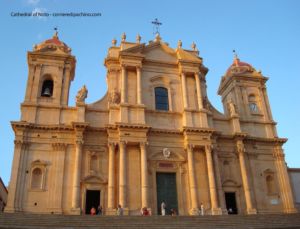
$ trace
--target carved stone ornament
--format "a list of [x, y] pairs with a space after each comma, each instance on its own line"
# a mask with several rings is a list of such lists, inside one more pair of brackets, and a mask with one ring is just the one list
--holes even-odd
[[168, 148], [164, 148], [162, 152], [163, 152], [163, 156], [166, 158], [169, 158], [171, 154], [171, 152]]
[[228, 108], [231, 116], [236, 115], [237, 114], [236, 110], [236, 106], [231, 99], [228, 101]]
[[110, 93], [109, 102], [112, 104], [119, 104], [120, 102], [120, 93], [118, 91], [114, 90]]
[[78, 92], [76, 96], [76, 102], [85, 102], [86, 97], [87, 99], [88, 91], [85, 85], [78, 91]]

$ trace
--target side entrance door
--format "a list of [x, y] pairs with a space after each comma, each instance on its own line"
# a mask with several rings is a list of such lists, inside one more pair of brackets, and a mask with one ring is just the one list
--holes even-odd
[[236, 196], [235, 192], [225, 192], [225, 196], [226, 206], [228, 213], [229, 214], [238, 214], [238, 211], [236, 201]]
[[85, 214], [90, 214], [90, 211], [93, 206], [96, 210], [100, 204], [100, 190], [86, 190], [86, 201], [85, 210]]

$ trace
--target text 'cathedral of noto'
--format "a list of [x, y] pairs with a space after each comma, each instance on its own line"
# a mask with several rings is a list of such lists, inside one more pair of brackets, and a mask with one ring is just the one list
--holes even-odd
[[249, 64], [241, 61], [236, 55], [232, 64], [221, 79], [218, 93], [221, 97], [224, 108], [224, 114], [217, 111], [209, 101], [206, 90], [206, 76], [208, 69], [204, 66], [194, 43], [191, 50], [183, 49], [180, 40], [176, 49], [170, 47], [157, 33], [154, 40], [147, 43], [141, 43], [141, 37], [137, 35], [136, 42], [128, 42], [124, 33], [119, 47], [114, 39], [104, 62], [107, 69], [107, 93], [102, 99], [90, 104], [84, 103], [89, 91], [84, 85], [76, 95], [76, 107], [68, 106], [70, 84], [74, 80], [76, 60], [68, 46], [60, 40], [56, 32], [53, 37], [37, 45], [27, 54], [28, 66], [28, 78], [24, 102], [21, 105], [21, 120], [12, 122], [15, 138], [14, 156], [6, 212], [23, 212], [65, 214], [89, 214], [91, 207], [103, 206], [103, 212], [107, 215], [116, 214], [116, 207], [120, 204], [124, 210], [124, 214], [134, 215], [139, 214], [141, 207], [147, 207], [153, 215], [161, 214], [161, 202], [165, 202], [168, 211], [174, 209], [181, 215], [197, 215], [202, 204], [206, 213], [214, 215], [225, 214], [291, 213], [296, 212], [282, 146], [288, 139], [277, 137], [276, 124], [272, 117], [266, 86], [267, 78]]

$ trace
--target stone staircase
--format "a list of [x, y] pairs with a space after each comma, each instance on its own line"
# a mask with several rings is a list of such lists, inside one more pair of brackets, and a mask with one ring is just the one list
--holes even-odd
[[59, 228], [63, 229], [78, 228], [125, 229], [129, 228], [154, 229], [208, 229], [212, 228], [216, 229], [239, 228], [243, 229], [270, 228], [280, 228], [293, 229], [300, 228], [300, 213], [294, 214], [281, 214], [259, 215], [249, 215], [245, 216], [237, 215], [209, 216], [96, 216], [84, 215], [80, 216], [62, 215], [21, 214], [21, 213], [10, 214], [6, 213], [4, 214], [0, 214], [0, 228], [7, 229], [18, 228], [27, 229], [38, 229]]

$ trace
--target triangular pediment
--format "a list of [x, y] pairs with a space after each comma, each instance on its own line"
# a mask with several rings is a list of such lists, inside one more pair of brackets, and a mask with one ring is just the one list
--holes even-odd
[[146, 60], [152, 60], [164, 62], [168, 62], [176, 64], [177, 62], [177, 56], [175, 50], [174, 50], [165, 44], [161, 42], [154, 42], [145, 47], [142, 53], [144, 54]]
[[88, 175], [90, 176], [86, 176], [83, 180], [84, 183], [107, 183], [107, 180], [102, 177], [103, 176], [93, 175]]

